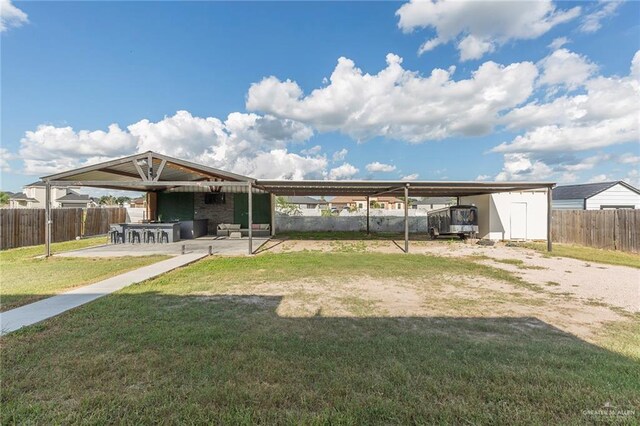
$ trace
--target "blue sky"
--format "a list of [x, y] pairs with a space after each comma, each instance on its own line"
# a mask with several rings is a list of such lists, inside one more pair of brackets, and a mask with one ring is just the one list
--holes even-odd
[[563, 2], [446, 4], [387, 2], [12, 2], [2, 0], [1, 61], [1, 143], [2, 189], [16, 191], [24, 184], [49, 173], [150, 149], [256, 177], [293, 178], [463, 180], [550, 180], [563, 183], [626, 179], [637, 186], [640, 161], [638, 111], [640, 96], [640, 3]]

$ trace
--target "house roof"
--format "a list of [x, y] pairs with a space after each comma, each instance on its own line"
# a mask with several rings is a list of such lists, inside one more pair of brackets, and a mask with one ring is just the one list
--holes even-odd
[[610, 182], [606, 182], [583, 184], [558, 186], [552, 190], [552, 200], [566, 200], [585, 199], [590, 198], [618, 184], [622, 185], [635, 192], [640, 194], [640, 190], [630, 185], [623, 181], [614, 181]]
[[59, 201], [70, 202], [81, 202], [85, 203], [90, 201], [89, 195], [85, 194], [80, 194], [73, 192], [58, 198], [56, 201], [61, 202]]
[[295, 204], [328, 204], [328, 202], [327, 201], [314, 198], [307, 196], [288, 196], [284, 198], [290, 203]]
[[[366, 196], [334, 196], [330, 202], [335, 204], [338, 203], [349, 203], [357, 201], [366, 201]], [[402, 203], [403, 200], [395, 197], [383, 196], [371, 197], [375, 199], [379, 202], [394, 203]]]
[[416, 205], [422, 205], [443, 204], [450, 204], [451, 202], [452, 197], [425, 197], [421, 200], [418, 200], [413, 203]]
[[37, 202], [39, 201], [35, 199], [28, 197], [26, 194], [22, 193], [17, 193], [10, 196], [10, 200], [24, 201]]

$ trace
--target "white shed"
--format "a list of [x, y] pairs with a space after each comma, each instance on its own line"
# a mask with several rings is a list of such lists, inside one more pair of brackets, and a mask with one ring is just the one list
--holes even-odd
[[608, 182], [574, 185], [559, 186], [554, 189], [552, 193], [553, 198], [552, 205], [552, 209], [577, 210], [594, 210], [617, 209], [625, 208], [628, 209], [640, 209], [640, 190], [623, 181], [615, 181], [613, 182]]
[[547, 195], [546, 190], [532, 190], [530, 191], [512, 192], [460, 197], [460, 205], [475, 205], [478, 209], [479, 238], [495, 240], [547, 240]]

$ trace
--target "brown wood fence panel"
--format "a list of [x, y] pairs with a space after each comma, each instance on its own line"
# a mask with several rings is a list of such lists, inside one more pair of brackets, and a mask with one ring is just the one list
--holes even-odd
[[84, 229], [84, 235], [87, 236], [100, 235], [108, 233], [110, 224], [117, 223], [125, 223], [127, 216], [125, 208], [117, 207], [119, 208], [88, 208], [86, 211], [86, 215]]
[[[85, 211], [80, 208], [57, 208], [51, 210], [52, 216], [52, 242], [60, 242], [72, 240], [78, 237], [106, 234], [109, 228], [109, 224], [126, 222], [127, 213], [125, 208], [90, 208]], [[0, 209], [0, 249], [5, 249], [45, 244], [45, 209], [7, 209]]]
[[640, 210], [631, 210], [621, 209], [616, 211], [616, 248], [619, 250], [640, 253]]
[[640, 210], [631, 210], [622, 209], [618, 210], [554, 210], [552, 221], [552, 237], [554, 242], [574, 244], [612, 250], [619, 250], [631, 252], [640, 252]]
[[52, 217], [52, 242], [60, 242], [72, 240], [82, 236], [82, 230], [83, 208], [60, 208], [60, 209], [51, 209]]
[[45, 220], [45, 211], [42, 209], [0, 209], [0, 249], [13, 248], [34, 245], [43, 244], [45, 236], [44, 228]]

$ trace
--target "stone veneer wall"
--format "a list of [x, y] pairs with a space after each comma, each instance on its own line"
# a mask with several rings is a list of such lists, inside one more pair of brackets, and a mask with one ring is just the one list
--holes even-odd
[[221, 223], [234, 223], [234, 193], [226, 193], [226, 202], [223, 204], [204, 204], [205, 193], [194, 193], [194, 219], [208, 219], [208, 234], [216, 234], [217, 225]]

